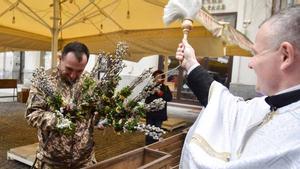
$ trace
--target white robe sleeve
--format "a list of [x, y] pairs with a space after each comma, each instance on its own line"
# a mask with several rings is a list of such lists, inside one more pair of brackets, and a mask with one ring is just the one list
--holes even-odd
[[[249, 128], [262, 120], [264, 116], [268, 111], [268, 105], [262, 100], [265, 98], [259, 98], [246, 102], [242, 98], [233, 96], [228, 90], [228, 89], [218, 82], [214, 81], [211, 85], [209, 92], [208, 104], [189, 131], [186, 138], [184, 145], [180, 164], [180, 168], [222, 168], [230, 160], [238, 158], [238, 152], [243, 142], [244, 135]], [[252, 107], [259, 107], [260, 111], [256, 112], [251, 110]]]

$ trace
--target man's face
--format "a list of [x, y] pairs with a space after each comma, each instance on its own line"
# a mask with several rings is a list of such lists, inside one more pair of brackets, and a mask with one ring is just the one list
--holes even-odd
[[60, 59], [60, 63], [58, 67], [59, 68], [59, 72], [63, 79], [64, 80], [68, 83], [71, 84], [75, 83], [79, 78], [84, 70], [87, 63], [88, 62], [87, 57], [85, 54], [83, 54], [81, 62], [79, 62], [74, 53], [75, 52], [68, 52], [64, 57]]
[[165, 77], [164, 75], [156, 75], [155, 78], [156, 82], [162, 84], [164, 83]]
[[280, 59], [279, 54], [276, 47], [272, 47], [270, 41], [270, 36], [269, 32], [271, 27], [268, 23], [265, 23], [259, 30], [256, 36], [255, 42], [252, 48], [253, 56], [250, 61], [248, 65], [250, 69], [254, 69], [255, 72], [257, 76], [256, 90], [261, 93], [265, 95], [271, 95], [276, 93], [277, 91], [280, 78]]

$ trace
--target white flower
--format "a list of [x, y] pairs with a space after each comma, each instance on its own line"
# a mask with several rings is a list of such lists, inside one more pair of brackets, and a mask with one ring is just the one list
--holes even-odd
[[98, 125], [106, 125], [108, 122], [106, 117], [105, 119], [103, 119], [99, 120]]
[[71, 129], [71, 123], [72, 123], [69, 119], [65, 118], [60, 118], [59, 120], [58, 118], [58, 123], [56, 125], [57, 128], [62, 129], [68, 128]]
[[167, 133], [162, 129], [158, 127], [155, 127], [153, 124], [152, 126], [149, 124], [145, 125], [144, 123], [139, 123], [138, 125], [134, 127], [137, 130], [141, 132], [144, 132], [146, 136], [149, 136], [156, 140], [160, 140], [159, 139], [162, 135], [163, 134]]
[[142, 107], [146, 106], [144, 105], [146, 104], [142, 101], [138, 102], [138, 105]]
[[59, 118], [63, 118], [63, 116], [62, 112], [61, 112], [57, 110], [55, 110], [56, 116]]

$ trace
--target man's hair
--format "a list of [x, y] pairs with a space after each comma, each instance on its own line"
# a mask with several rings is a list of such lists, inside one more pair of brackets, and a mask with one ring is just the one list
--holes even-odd
[[152, 75], [154, 77], [156, 77], [158, 75], [163, 74], [162, 77], [163, 78], [166, 76], [164, 75], [162, 70], [157, 70], [153, 72]]
[[75, 55], [78, 61], [80, 62], [82, 61], [82, 57], [84, 53], [87, 57], [87, 61], [89, 58], [89, 51], [86, 45], [82, 43], [75, 41], [73, 42], [71, 42], [66, 45], [63, 49], [62, 54], [62, 60], [69, 52], [73, 52]]
[[290, 43], [299, 50], [300, 50], [300, 7], [299, 5], [284, 10], [274, 15], [264, 22], [270, 24], [270, 41], [271, 39], [270, 45], [274, 46], [275, 47], [279, 47], [280, 44], [285, 41]]

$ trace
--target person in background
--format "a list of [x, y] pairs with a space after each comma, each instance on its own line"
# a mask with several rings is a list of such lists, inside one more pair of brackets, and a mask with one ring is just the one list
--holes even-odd
[[[154, 94], [152, 94], [146, 98], [145, 103], [149, 103], [156, 99], [162, 98], [165, 102], [166, 100], [165, 106], [164, 108], [158, 111], [150, 111], [146, 113], [146, 124], [154, 125], [155, 126], [161, 128], [163, 121], [166, 121], [167, 119], [167, 102], [171, 101], [172, 99], [172, 95], [170, 91], [169, 87], [164, 84], [165, 76], [161, 70], [155, 70], [157, 71], [153, 72], [152, 76], [159, 85], [160, 83], [160, 86], [158, 90], [156, 90]], [[157, 141], [158, 140], [155, 140], [151, 137], [150, 136], [146, 136], [146, 145], [148, 145], [153, 143]]]
[[[29, 98], [27, 102], [27, 109], [25, 117], [29, 125], [37, 128], [39, 146], [37, 151], [36, 164], [32, 167], [44, 169], [53, 168], [57, 169], [64, 168], [82, 168], [96, 163], [94, 148], [93, 133], [94, 129], [93, 112], [89, 112], [84, 119], [76, 120], [76, 127], [75, 134], [70, 137], [58, 132], [55, 128], [57, 122], [57, 118], [54, 112], [51, 112], [47, 103], [46, 95], [35, 86], [31, 85]], [[86, 45], [79, 42], [71, 42], [65, 46], [59, 59], [59, 65], [55, 68], [46, 71], [57, 90], [65, 99], [71, 99], [73, 89], [80, 81], [83, 74], [85, 74], [84, 70], [88, 62], [89, 56], [89, 51]]]
[[300, 6], [296, 6], [280, 12], [265, 21], [260, 27], [257, 33], [255, 41], [252, 47], [253, 56], [250, 60], [248, 67], [254, 70], [257, 76], [256, 90], [265, 95], [245, 101], [241, 98], [232, 95], [227, 88], [218, 82], [213, 80], [202, 66], [197, 62], [193, 48], [186, 42], [180, 43], [175, 57], [181, 62], [182, 67], [187, 70], [187, 78], [189, 86], [202, 104], [206, 106], [190, 129], [185, 139], [179, 168], [186, 169], [192, 169], [197, 168], [206, 169], [210, 168], [235, 169], [247, 168], [274, 169], [293, 169], [300, 168], [300, 72]]

